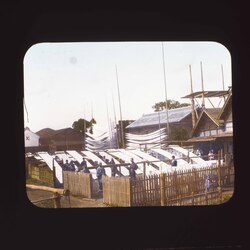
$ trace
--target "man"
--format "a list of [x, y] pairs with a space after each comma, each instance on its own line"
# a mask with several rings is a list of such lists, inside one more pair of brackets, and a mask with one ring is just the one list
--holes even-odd
[[82, 162], [80, 164], [80, 170], [84, 170], [87, 166], [87, 164], [85, 159], [83, 156]]
[[114, 176], [115, 178], [116, 174], [120, 176], [120, 172], [118, 170], [116, 165], [115, 167], [115, 163], [113, 158], [111, 158], [110, 163], [112, 165], [111, 168], [111, 176]]
[[97, 168], [96, 173], [98, 181], [98, 187], [99, 185], [98, 192], [102, 192], [102, 178], [104, 174], [106, 177], [106, 173], [104, 167], [103, 167], [101, 162], [100, 162]]
[[136, 170], [138, 169], [138, 165], [135, 163], [133, 158], [131, 158], [131, 164], [129, 170], [129, 172], [131, 179], [135, 180], [136, 178]]
[[173, 154], [171, 162], [171, 166], [176, 167], [177, 167], [177, 160], [176, 160], [174, 155]]
[[67, 159], [65, 163], [63, 166], [63, 171], [68, 171], [69, 169], [69, 164]]

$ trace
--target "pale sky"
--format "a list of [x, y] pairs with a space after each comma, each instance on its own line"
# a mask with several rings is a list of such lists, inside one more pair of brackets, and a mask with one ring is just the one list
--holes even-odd
[[[117, 122], [120, 118], [116, 73], [117, 65], [122, 116], [122, 120], [136, 120], [144, 114], [155, 112], [152, 107], [156, 102], [165, 101], [165, 89], [162, 48], [162, 42], [78, 42], [76, 43], [42, 43], [34, 45], [28, 50], [24, 58], [24, 96], [28, 114], [24, 111], [24, 127], [28, 126], [34, 133], [43, 128], [61, 129], [72, 126], [73, 122], [80, 118], [91, 119], [93, 114], [98, 126], [107, 131], [108, 126], [107, 109], [109, 114], [109, 118], [113, 123], [115, 114]], [[189, 64], [192, 68], [193, 91], [201, 91], [201, 71], [200, 62], [202, 62], [204, 90], [223, 90], [221, 65], [223, 65], [224, 81], [225, 90], [232, 86], [231, 57], [226, 47], [216, 42], [163, 42], [164, 46], [165, 69], [167, 92], [167, 98], [182, 102], [190, 103], [190, 100], [180, 98], [190, 93], [190, 83]], [[113, 106], [112, 95], [114, 102]]]

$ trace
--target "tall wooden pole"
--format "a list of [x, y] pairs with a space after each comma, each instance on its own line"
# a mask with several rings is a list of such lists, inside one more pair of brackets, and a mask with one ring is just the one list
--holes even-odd
[[200, 62], [201, 72], [201, 76], [202, 90], [202, 108], [206, 107], [205, 106], [204, 91], [204, 86], [203, 77], [202, 62]]
[[115, 126], [116, 130], [115, 131], [115, 135], [117, 147], [118, 147], [119, 143], [117, 133], [117, 124], [116, 113], [115, 109], [114, 100], [113, 94], [112, 92], [112, 96], [113, 110], [114, 114]]
[[[195, 110], [194, 99], [193, 94], [191, 98], [192, 112], [192, 126], [194, 129], [196, 121], [195, 112]], [[192, 78], [191, 65], [189, 65], [190, 79], [191, 89], [191, 93], [192, 95], [193, 93], [193, 89]]]
[[[158, 111], [159, 127], [159, 131], [161, 129], [161, 125], [160, 116], [160, 111]], [[159, 136], [160, 144], [160, 148], [162, 148], [161, 143], [161, 132], [160, 134], [160, 138]]]
[[224, 81], [224, 76], [223, 69], [223, 65], [221, 63], [221, 67], [222, 79], [223, 91], [225, 90]]
[[117, 65], [115, 65], [116, 67], [116, 73], [117, 85], [118, 95], [119, 105], [120, 115], [121, 129], [120, 127], [121, 131], [121, 136], [122, 138], [121, 137], [122, 144], [122, 148], [125, 148], [124, 137], [123, 125], [122, 114], [121, 107], [120, 96], [119, 83], [118, 78]]
[[83, 130], [84, 136], [84, 151], [86, 148], [86, 121], [85, 108], [84, 110], [84, 132]]
[[170, 137], [170, 130], [169, 123], [168, 112], [167, 97], [167, 91], [166, 80], [165, 65], [164, 50], [164, 46], [162, 41], [162, 51], [163, 65], [164, 79], [165, 95], [166, 108], [167, 122], [168, 140]]
[[[222, 86], [223, 84], [222, 88], [223, 86], [223, 92], [225, 90], [224, 79], [223, 66], [221, 63], [221, 67], [222, 79]], [[225, 103], [225, 98], [226, 100], [225, 96], [223, 96], [224, 100]]]
[[110, 122], [109, 116], [109, 112], [108, 108], [107, 99], [106, 100], [106, 104], [107, 118], [108, 127], [109, 129], [108, 128], [109, 134], [109, 140], [110, 148], [111, 148], [112, 134]]

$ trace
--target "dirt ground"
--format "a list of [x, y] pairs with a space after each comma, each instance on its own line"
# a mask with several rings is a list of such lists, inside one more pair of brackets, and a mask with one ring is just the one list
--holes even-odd
[[[104, 203], [103, 205], [103, 200], [101, 194], [93, 199], [83, 198], [84, 197], [69, 196], [71, 197], [66, 196], [62, 196], [60, 201], [61, 207], [62, 208], [79, 208], [100, 207], [107, 207]], [[33, 202], [43, 199], [48, 198], [52, 198], [54, 195], [54, 193], [48, 191], [36, 189], [27, 188], [27, 194], [30, 201]], [[223, 194], [222, 192], [223, 203], [227, 201], [231, 198], [233, 194], [233, 190], [224, 190]], [[45, 204], [50, 207], [53, 206], [53, 202], [51, 200], [46, 202], [49, 204]], [[43, 203], [36, 203], [35, 205], [39, 207], [43, 207], [41, 204]]]
[[[90, 199], [81, 197], [69, 196], [71, 197], [63, 196], [62, 196], [60, 202], [61, 200], [61, 207], [64, 208], [68, 208], [72, 207], [72, 208], [101, 207], [107, 207], [103, 204], [103, 200], [101, 196], [94, 198], [96, 199]], [[37, 201], [41, 199], [50, 198], [54, 196], [53, 192], [51, 192], [43, 190], [39, 190], [27, 188], [27, 195], [30, 201], [33, 202]], [[35, 205], [39, 207], [41, 206], [40, 203], [36, 203]], [[53, 204], [51, 201], [49, 202], [52, 204]]]

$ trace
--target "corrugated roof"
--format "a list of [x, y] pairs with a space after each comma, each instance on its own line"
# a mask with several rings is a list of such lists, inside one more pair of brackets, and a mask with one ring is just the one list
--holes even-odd
[[[161, 111], [148, 114], [143, 115], [143, 116], [126, 127], [127, 128], [133, 128], [147, 126], [151, 126], [159, 124], [159, 122], [162, 124], [167, 124], [167, 114], [166, 110]], [[168, 122], [171, 123], [179, 122], [191, 113], [192, 109], [191, 106], [188, 106], [184, 107], [173, 109], [168, 110]]]

